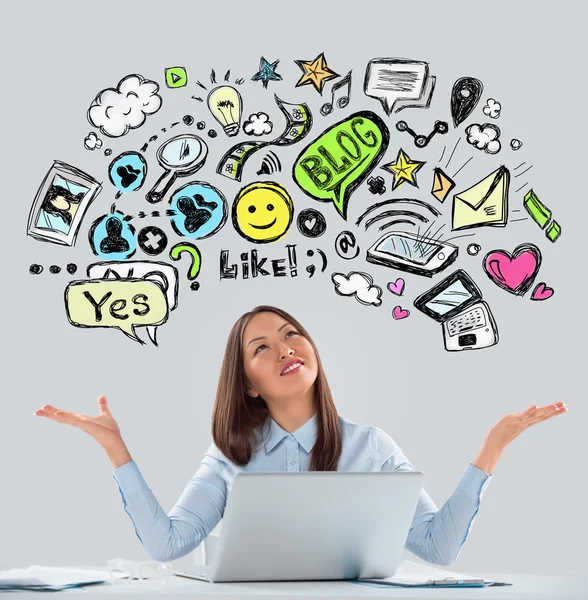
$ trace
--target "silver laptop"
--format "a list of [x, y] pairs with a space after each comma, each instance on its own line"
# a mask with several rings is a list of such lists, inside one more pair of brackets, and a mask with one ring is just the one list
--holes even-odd
[[405, 472], [327, 472], [261, 473], [241, 472], [236, 475], [226, 506], [220, 536], [207, 565], [192, 567], [186, 571], [174, 571], [175, 574], [216, 582], [333, 580], [392, 577], [400, 563], [423, 483], [424, 472]]

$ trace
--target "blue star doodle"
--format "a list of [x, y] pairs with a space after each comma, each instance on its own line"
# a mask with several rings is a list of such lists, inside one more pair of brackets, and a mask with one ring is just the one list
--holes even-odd
[[282, 76], [276, 73], [275, 70], [279, 62], [279, 59], [272, 63], [271, 64], [262, 56], [260, 60], [259, 72], [252, 76], [252, 80], [256, 81], [261, 80], [263, 83], [263, 87], [267, 88], [269, 80], [282, 81]]

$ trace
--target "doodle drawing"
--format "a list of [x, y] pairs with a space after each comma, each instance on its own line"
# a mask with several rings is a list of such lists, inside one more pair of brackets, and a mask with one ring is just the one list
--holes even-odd
[[332, 202], [343, 219], [347, 219], [347, 209], [351, 194], [366, 178], [386, 151], [389, 139], [389, 130], [381, 118], [369, 111], [362, 111], [353, 114], [328, 128], [313, 142], [301, 152], [294, 162], [292, 173], [293, 178], [300, 188], [309, 196], [321, 202]]
[[458, 230], [486, 226], [505, 226], [508, 218], [508, 195], [510, 180], [510, 173], [505, 166], [501, 166], [483, 179], [464, 191], [454, 195], [452, 219], [452, 230]]
[[89, 206], [102, 189], [102, 185], [88, 174], [72, 166], [60, 161], [54, 161], [38, 189], [30, 211], [27, 226], [27, 234], [35, 239], [65, 245], [74, 246], [82, 220]]
[[233, 204], [232, 213], [232, 220], [235, 230], [243, 237], [249, 241], [256, 243], [265, 243], [274, 242], [284, 237], [288, 232], [293, 219], [294, 204], [286, 188], [275, 182], [267, 181], [265, 182], [255, 182], [243, 188], [238, 194]]
[[488, 348], [498, 343], [499, 336], [495, 320], [489, 306], [482, 298], [481, 291], [470, 276], [462, 269], [456, 271], [416, 298], [414, 302], [415, 307], [429, 317], [442, 324], [443, 339], [447, 351], [459, 351]]
[[436, 78], [430, 75], [428, 63], [401, 58], [377, 58], [372, 60], [367, 64], [364, 80], [364, 92], [366, 96], [379, 99], [387, 116], [408, 107], [417, 108], [429, 108], [435, 85]]
[[430, 277], [442, 271], [456, 260], [459, 250], [457, 246], [423, 234], [398, 231], [394, 231], [384, 234], [366, 251], [366, 260], [371, 263], [388, 267], [423, 276]]
[[541, 253], [538, 247], [530, 243], [525, 243], [516, 247], [512, 254], [505, 250], [492, 250], [484, 257], [483, 268], [490, 279], [501, 288], [515, 295], [523, 296], [533, 283], [541, 265]]
[[152, 188], [146, 195], [147, 202], [156, 203], [162, 201], [165, 195], [174, 183], [177, 177], [186, 177], [197, 172], [204, 164], [209, 150], [203, 139], [194, 134], [182, 134], [171, 138], [162, 144], [158, 149], [156, 155], [157, 160], [164, 169], [163, 173]]
[[326, 82], [340, 76], [328, 66], [323, 52], [312, 61], [295, 60], [295, 62], [304, 73], [294, 87], [298, 87], [311, 84], [322, 96], [323, 89]]
[[373, 279], [368, 273], [350, 271], [347, 276], [342, 273], [333, 273], [331, 278], [335, 286], [335, 291], [338, 295], [355, 297], [358, 302], [364, 305], [371, 306], [380, 306], [382, 302], [381, 298], [382, 294], [382, 289], [378, 286], [373, 284]]
[[116, 89], [109, 87], [98, 94], [87, 111], [87, 118], [91, 125], [100, 129], [102, 134], [112, 138], [124, 136], [129, 130], [141, 127], [144, 123], [147, 116], [154, 114], [161, 108], [163, 102], [161, 96], [158, 95], [159, 86], [156, 82], [148, 80], [137, 74], [132, 74], [123, 78], [119, 83]]

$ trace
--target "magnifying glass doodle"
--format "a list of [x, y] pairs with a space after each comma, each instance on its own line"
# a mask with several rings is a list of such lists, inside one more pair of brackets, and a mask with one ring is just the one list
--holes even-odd
[[156, 155], [157, 161], [166, 170], [153, 187], [146, 195], [146, 200], [151, 203], [156, 203], [162, 201], [165, 195], [177, 178], [191, 175], [198, 171], [204, 164], [208, 150], [207, 146], [203, 139], [193, 134], [181, 134], [170, 139], [160, 146]]

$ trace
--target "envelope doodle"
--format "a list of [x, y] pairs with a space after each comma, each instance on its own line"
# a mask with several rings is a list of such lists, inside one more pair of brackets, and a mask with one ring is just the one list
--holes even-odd
[[459, 193], [454, 195], [452, 219], [452, 229], [456, 230], [486, 226], [505, 226], [508, 218], [508, 195], [510, 179], [510, 173], [504, 165], [473, 186]]

